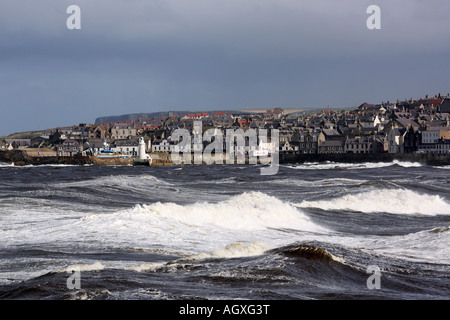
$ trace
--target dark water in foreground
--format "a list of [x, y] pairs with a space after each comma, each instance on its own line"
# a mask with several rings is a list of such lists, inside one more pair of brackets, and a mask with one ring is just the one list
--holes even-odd
[[[0, 166], [0, 299], [259, 299], [450, 299], [450, 168], [425, 166], [414, 163], [394, 163], [338, 164], [330, 163], [281, 166], [277, 175], [261, 176], [258, 166], [231, 166], [136, 167], [54, 166], [28, 167]], [[379, 269], [379, 290], [376, 276], [374, 267]]]

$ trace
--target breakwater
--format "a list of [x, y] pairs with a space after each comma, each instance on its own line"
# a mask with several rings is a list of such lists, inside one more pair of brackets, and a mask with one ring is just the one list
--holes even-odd
[[17, 166], [34, 165], [64, 164], [77, 165], [94, 164], [94, 160], [89, 157], [70, 157], [48, 156], [30, 156], [26, 151], [22, 150], [11, 150], [7, 151], [0, 151], [0, 162], [12, 163]]
[[[379, 153], [355, 154], [288, 154], [280, 153], [279, 158], [279, 164], [288, 164], [320, 162], [354, 163], [375, 162], [391, 162], [395, 160], [420, 163], [424, 165], [433, 165], [437, 166], [444, 165], [450, 165], [450, 154], [427, 154], [407, 153], [401, 154]], [[0, 162], [13, 163], [17, 166], [32, 165], [47, 165], [54, 164], [77, 165], [133, 165], [135, 161], [131, 158], [99, 158], [91, 156], [83, 156], [61, 157], [57, 156], [37, 157], [30, 156], [24, 150], [12, 150], [8, 151], [0, 151]], [[151, 165], [173, 165], [168, 153], [163, 155], [152, 155], [153, 161]]]
[[57, 164], [72, 165], [128, 165], [133, 163], [133, 159], [129, 158], [103, 159], [91, 156], [73, 156], [69, 157], [51, 156], [31, 156], [23, 150], [13, 150], [9, 151], [0, 151], [0, 162], [11, 163], [17, 166], [34, 165], [53, 165]]

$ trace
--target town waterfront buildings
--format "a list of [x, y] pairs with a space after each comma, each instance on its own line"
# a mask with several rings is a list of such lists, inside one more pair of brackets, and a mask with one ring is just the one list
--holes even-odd
[[[278, 153], [311, 154], [343, 153], [350, 154], [373, 153], [450, 153], [450, 95], [443, 96], [439, 94], [433, 98], [409, 99], [402, 101], [374, 104], [364, 103], [354, 108], [293, 112], [279, 108], [255, 112], [206, 112], [185, 114], [169, 112], [165, 115], [114, 122], [87, 124], [53, 128], [44, 130], [40, 136], [24, 139], [5, 139], [0, 142], [0, 150], [26, 149], [53, 150], [58, 156], [98, 155], [104, 150], [105, 141], [112, 151], [137, 158], [140, 138], [144, 140], [146, 153], [166, 153], [182, 151], [178, 141], [172, 138], [172, 133], [177, 129], [187, 129], [192, 131], [195, 121], [201, 121], [204, 130], [214, 128], [222, 137], [226, 137], [226, 130], [245, 130], [277, 129], [279, 133]], [[245, 149], [232, 151], [246, 155], [253, 150]], [[203, 147], [207, 146], [208, 141], [203, 141]], [[194, 150], [194, 145], [188, 147]]]

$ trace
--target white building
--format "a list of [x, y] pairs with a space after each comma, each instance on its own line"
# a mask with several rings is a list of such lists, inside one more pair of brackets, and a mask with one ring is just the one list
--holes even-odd
[[422, 131], [422, 138], [421, 143], [424, 144], [437, 143], [439, 139], [450, 139], [450, 128], [448, 127], [428, 127], [426, 131]]
[[138, 140], [120, 140], [115, 142], [115, 147], [111, 148], [114, 152], [126, 155], [137, 156], [138, 154], [139, 144]]
[[152, 152], [170, 152], [172, 151], [172, 147], [173, 145], [166, 139], [162, 139], [164, 140], [155, 140], [152, 144]]
[[436, 143], [421, 144], [419, 145], [417, 153], [425, 153], [444, 154], [450, 154], [450, 140], [443, 139], [439, 139]]
[[396, 127], [392, 125], [391, 126], [388, 131], [387, 135], [388, 143], [388, 153], [404, 153], [404, 136], [406, 132], [406, 129]]

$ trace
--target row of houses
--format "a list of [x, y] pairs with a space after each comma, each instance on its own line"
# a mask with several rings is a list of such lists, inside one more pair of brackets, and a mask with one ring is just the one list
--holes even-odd
[[[90, 155], [97, 156], [101, 154], [105, 151], [110, 151], [114, 153], [136, 157], [138, 154], [139, 143], [139, 139], [120, 140], [116, 141], [112, 144], [107, 143], [106, 140], [102, 142], [102, 141], [91, 143], [88, 141], [82, 143], [76, 140], [68, 139], [61, 143], [56, 146], [58, 156], [67, 156], [86, 155]], [[149, 144], [146, 148], [149, 149]]]
[[[292, 132], [280, 132], [279, 153], [285, 153], [307, 154], [346, 153], [404, 153], [448, 153], [450, 142], [450, 126], [442, 127], [426, 127], [424, 128], [401, 121], [405, 126], [399, 124], [392, 120], [381, 132], [377, 133], [373, 132], [369, 134], [353, 134], [343, 135], [339, 131], [332, 129], [308, 130]], [[170, 152], [177, 151], [176, 147], [178, 143], [171, 140], [170, 138], [155, 140], [151, 146], [151, 152]], [[226, 149], [225, 140], [224, 142], [224, 150]], [[222, 133], [222, 137], [226, 136]], [[192, 146], [190, 150], [194, 150]]]
[[[287, 112], [280, 107], [256, 113], [228, 112], [206, 112], [164, 116], [98, 124], [80, 124], [75, 126], [61, 127], [45, 130], [41, 137], [30, 139], [5, 139], [0, 144], [1, 150], [45, 146], [53, 149], [61, 156], [71, 156], [84, 153], [96, 155], [104, 151], [106, 142], [110, 150], [136, 157], [140, 137], [144, 137], [147, 152], [163, 152], [182, 151], [177, 141], [173, 141], [172, 134], [175, 129], [184, 128], [192, 131], [195, 121], [201, 121], [204, 128], [215, 128], [223, 133], [228, 129], [258, 130], [265, 129], [279, 129], [279, 141], [278, 152], [285, 153], [312, 154], [317, 153], [408, 153], [412, 152], [425, 153], [448, 153], [450, 144], [450, 95], [444, 96], [439, 95], [434, 97], [415, 100], [407, 99], [395, 103], [387, 102], [376, 105], [364, 103], [354, 109], [340, 110], [321, 110], [314, 112]], [[197, 146], [192, 145], [184, 147], [193, 150]], [[247, 148], [245, 152], [253, 151]], [[236, 149], [235, 152], [243, 152]], [[204, 142], [203, 147], [208, 143]]]
[[2, 141], [0, 141], [0, 150], [11, 150], [21, 148], [28, 147], [32, 145], [32, 143], [31, 139], [5, 139]]
[[[349, 135], [345, 136], [334, 130], [327, 129], [298, 131], [292, 134], [280, 131], [279, 153], [313, 154], [318, 153], [380, 153], [384, 152], [393, 153], [408, 153], [412, 152], [425, 153], [450, 153], [450, 127], [427, 127], [422, 130], [418, 127], [411, 126], [403, 127], [392, 124], [386, 129], [385, 134], [359, 135]], [[133, 156], [137, 155], [139, 143], [138, 137], [128, 137], [124, 139], [117, 139], [105, 146], [106, 139], [85, 140], [65, 139], [56, 145], [58, 156], [72, 156], [82, 153], [97, 155], [107, 148], [115, 152]], [[153, 139], [149, 136], [145, 138], [147, 152], [187, 152], [192, 151], [196, 148], [193, 143], [185, 149], [180, 149], [178, 141], [172, 141], [170, 134], [167, 138]], [[2, 141], [2, 148], [7, 149], [31, 147], [31, 140]], [[202, 148], [209, 144], [204, 141]], [[224, 151], [227, 148], [224, 140]], [[242, 153], [242, 150], [236, 150], [237, 153]], [[247, 148], [246, 152], [251, 151]]]

